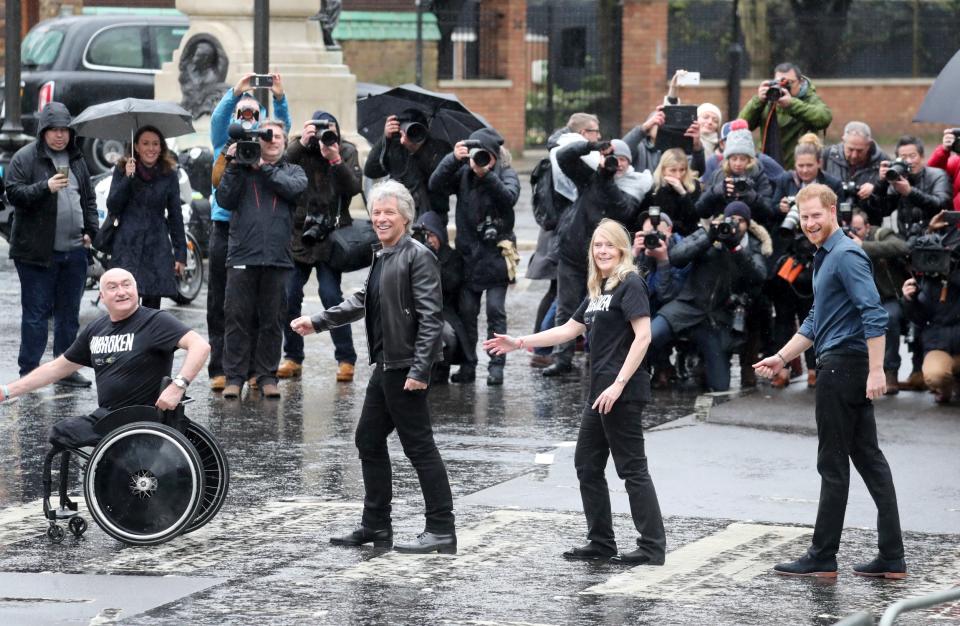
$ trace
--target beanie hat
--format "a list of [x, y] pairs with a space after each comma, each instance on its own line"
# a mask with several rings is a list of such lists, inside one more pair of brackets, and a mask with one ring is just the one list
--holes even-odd
[[711, 113], [715, 115], [718, 121], [722, 121], [722, 115], [720, 109], [715, 105], [711, 103], [707, 102], [700, 104], [697, 108], [697, 113], [698, 117], [706, 113]]
[[632, 152], [629, 146], [625, 142], [620, 139], [613, 139], [610, 143], [613, 148], [613, 154], [616, 156], [620, 156], [625, 157], [628, 161], [632, 162], [633, 158]]
[[312, 120], [326, 120], [332, 122], [336, 125], [339, 131], [339, 123], [335, 116], [328, 112], [322, 110], [318, 110], [313, 113]]
[[745, 120], [739, 119], [735, 119], [723, 124], [720, 131], [720, 137], [725, 140], [731, 131], [742, 129], [749, 129], [749, 126]]
[[725, 140], [725, 146], [723, 154], [723, 158], [728, 158], [733, 155], [745, 155], [755, 159], [756, 151], [753, 137], [749, 130], [745, 129], [731, 129]]
[[737, 200], [728, 204], [724, 210], [724, 217], [738, 216], [744, 219], [748, 224], [751, 220], [751, 211], [748, 205], [741, 201]]

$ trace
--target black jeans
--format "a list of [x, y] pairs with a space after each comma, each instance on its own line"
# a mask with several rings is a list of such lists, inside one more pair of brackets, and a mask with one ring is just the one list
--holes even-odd
[[210, 378], [224, 374], [223, 361], [224, 339], [224, 302], [227, 276], [226, 261], [229, 231], [229, 222], [215, 220], [211, 222], [210, 237], [208, 251], [207, 304], [207, 321], [209, 341], [211, 349], [208, 365], [208, 374]]
[[880, 556], [889, 560], [903, 558], [904, 552], [896, 495], [890, 467], [878, 445], [876, 425], [872, 401], [865, 397], [868, 363], [866, 356], [826, 355], [818, 363], [816, 393], [816, 419], [818, 435], [817, 469], [821, 477], [821, 493], [810, 554], [814, 558], [824, 560], [834, 558], [839, 548], [849, 490], [849, 460], [853, 461], [877, 507], [878, 544]]
[[427, 399], [427, 390], [405, 391], [404, 386], [409, 369], [384, 370], [383, 365], [378, 363], [368, 384], [361, 414], [356, 430], [355, 441], [361, 462], [365, 491], [362, 525], [374, 529], [391, 528], [392, 471], [387, 442], [389, 434], [396, 430], [405, 454], [416, 471], [425, 503], [426, 531], [443, 534], [454, 532], [453, 500], [444, 463], [434, 442]]
[[243, 384], [251, 373], [256, 376], [259, 385], [276, 384], [276, 370], [279, 364], [282, 344], [282, 322], [285, 317], [285, 287], [289, 269], [269, 266], [248, 266], [244, 269], [228, 268], [224, 307], [225, 323], [223, 364], [228, 384]]
[[[480, 301], [483, 291], [475, 291], [468, 287], [463, 287], [460, 292], [459, 301], [460, 317], [464, 325], [466, 332], [467, 345], [463, 347], [466, 362], [476, 365], [477, 361], [476, 347], [478, 340], [478, 319], [480, 308]], [[505, 334], [507, 330], [507, 316], [505, 305], [507, 285], [489, 288], [485, 291], [486, 295], [487, 338], [492, 338], [494, 333]], [[490, 365], [503, 365], [505, 361], [505, 355], [491, 355], [489, 361]]]
[[665, 533], [656, 491], [648, 470], [641, 419], [644, 403], [617, 401], [609, 414], [601, 415], [587, 404], [584, 409], [575, 452], [575, 464], [588, 529], [587, 540], [613, 553], [617, 549], [613, 527], [609, 491], [605, 476], [608, 457], [612, 454], [618, 476], [624, 481], [634, 525], [640, 536], [637, 540], [637, 546], [655, 562], [663, 562], [666, 549]]
[[[557, 283], [557, 311], [555, 319], [555, 327], [561, 326], [570, 319], [585, 298], [587, 289], [587, 273], [586, 268], [580, 268], [561, 259], [558, 264]], [[554, 357], [556, 362], [564, 364], [570, 364], [573, 358], [576, 340], [557, 345], [554, 351]]]

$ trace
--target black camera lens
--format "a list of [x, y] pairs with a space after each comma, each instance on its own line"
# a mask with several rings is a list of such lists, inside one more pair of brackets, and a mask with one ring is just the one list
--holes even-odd
[[902, 159], [898, 159], [892, 163], [885, 174], [885, 179], [889, 182], [894, 182], [902, 178], [906, 177], [909, 171], [909, 167]]
[[416, 144], [420, 144], [426, 141], [428, 135], [428, 131], [426, 126], [420, 123], [412, 121], [401, 122], [401, 130], [406, 136], [409, 141]]
[[470, 157], [477, 166], [482, 167], [487, 167], [491, 163], [492, 159], [491, 153], [485, 150], [476, 148], [471, 150]]
[[720, 238], [724, 239], [733, 236], [736, 230], [736, 225], [731, 218], [726, 218], [717, 225], [717, 232]]
[[612, 174], [616, 173], [619, 167], [619, 163], [618, 158], [614, 155], [608, 155], [604, 157], [603, 165], [603, 169], [608, 173]]
[[769, 102], [775, 102], [779, 100], [783, 97], [782, 89], [783, 85], [779, 80], [771, 80], [765, 81], [764, 85], [768, 87], [765, 93], [765, 100]]
[[304, 245], [310, 247], [314, 246], [324, 241], [333, 229], [329, 223], [329, 218], [325, 215], [311, 215], [309, 214], [305, 217], [302, 232], [301, 239]]
[[657, 230], [653, 232], [649, 232], [644, 234], [643, 242], [646, 249], [655, 249], [659, 248], [661, 244], [662, 236]]
[[259, 163], [261, 156], [261, 148], [258, 141], [237, 141], [236, 146], [235, 159], [238, 164], [243, 165], [253, 165]]

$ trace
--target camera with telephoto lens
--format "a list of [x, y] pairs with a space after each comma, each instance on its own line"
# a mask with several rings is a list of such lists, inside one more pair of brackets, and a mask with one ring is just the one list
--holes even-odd
[[853, 213], [852, 203], [848, 201], [840, 203], [838, 210], [838, 215], [841, 227], [844, 234], [849, 235], [851, 232], [851, 225]]
[[309, 214], [305, 217], [301, 239], [304, 245], [312, 247], [325, 240], [334, 229], [335, 231], [335, 226], [330, 218], [327, 214]]
[[885, 180], [889, 182], [894, 182], [906, 177], [910, 170], [910, 166], [901, 158], [896, 158], [890, 165], [885, 174]]
[[739, 240], [740, 235], [737, 223], [732, 217], [726, 217], [721, 222], [711, 225], [711, 239], [720, 243], [728, 247], [734, 242]]
[[308, 123], [315, 127], [316, 133], [311, 139], [309, 145], [314, 148], [318, 148], [320, 143], [328, 147], [339, 143], [340, 138], [336, 130], [336, 124], [329, 120], [312, 120]]
[[771, 79], [773, 80], [764, 81], [763, 85], [767, 87], [764, 98], [768, 102], [776, 102], [783, 97], [782, 89], [786, 89], [788, 84], [787, 79]]
[[487, 167], [493, 159], [493, 156], [490, 152], [483, 148], [479, 140], [464, 140], [463, 144], [469, 151], [469, 157], [478, 167]]
[[940, 233], [919, 234], [908, 239], [908, 245], [910, 249], [910, 262], [913, 271], [924, 276], [945, 278], [949, 276], [956, 265], [955, 250], [945, 245], [945, 235]]
[[481, 241], [489, 243], [497, 243], [499, 239], [499, 231], [496, 221], [488, 215], [477, 227], [477, 232]]
[[259, 139], [270, 143], [273, 139], [273, 129], [249, 129], [238, 123], [232, 123], [228, 129], [228, 136], [235, 141], [236, 148], [234, 159], [238, 165], [249, 166], [258, 164], [261, 158], [261, 148]]
[[425, 142], [428, 136], [428, 128], [423, 124], [410, 118], [397, 118], [400, 123], [400, 128], [410, 142], [417, 144], [421, 144]]
[[781, 235], [789, 236], [797, 232], [800, 226], [800, 218], [795, 196], [788, 196], [784, 198], [788, 203], [789, 209], [782, 222], [779, 228]]

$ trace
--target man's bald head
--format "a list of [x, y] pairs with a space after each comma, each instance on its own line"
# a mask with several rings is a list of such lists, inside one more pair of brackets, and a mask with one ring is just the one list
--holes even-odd
[[99, 280], [101, 300], [105, 305], [112, 320], [117, 321], [128, 318], [139, 306], [139, 299], [136, 281], [133, 275], [127, 270], [120, 268], [113, 268], [104, 273]]

